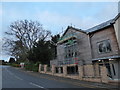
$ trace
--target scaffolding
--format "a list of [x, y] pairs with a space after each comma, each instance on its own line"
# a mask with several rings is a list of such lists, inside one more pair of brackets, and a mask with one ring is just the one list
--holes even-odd
[[[60, 55], [59, 58], [61, 60], [57, 61], [59, 62], [59, 65], [64, 64], [69, 66], [67, 66], [68, 74], [78, 74], [78, 69], [79, 59], [78, 52], [79, 54], [78, 43], [79, 40], [77, 35], [76, 32], [71, 31], [69, 35], [67, 35], [64, 37], [62, 37], [58, 43], [58, 44], [63, 45], [64, 51], [65, 52], [58, 55]], [[63, 57], [65, 58], [62, 58]]]

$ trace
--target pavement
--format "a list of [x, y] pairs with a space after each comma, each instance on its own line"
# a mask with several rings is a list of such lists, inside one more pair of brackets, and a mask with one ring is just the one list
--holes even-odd
[[52, 89], [55, 88], [59, 89], [60, 88], [64, 88], [68, 89], [66, 88], [72, 89], [70, 88], [77, 89], [81, 89], [86, 88], [91, 89], [89, 88], [96, 89], [102, 89], [100, 88], [107, 90], [118, 90], [118, 86], [116, 85], [107, 84], [99, 83], [90, 82], [78, 80], [66, 78], [55, 76], [50, 75], [46, 74], [42, 74], [37, 72], [28, 71], [24, 70], [25, 69], [11, 67], [7, 66], [8, 67], [3, 67], [2, 70], [2, 88], [40, 88], [46, 90], [48, 90], [52, 88]]

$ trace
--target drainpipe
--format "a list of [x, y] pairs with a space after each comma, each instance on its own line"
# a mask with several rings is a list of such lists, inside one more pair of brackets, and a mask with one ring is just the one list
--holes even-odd
[[93, 54], [92, 50], [93, 46], [92, 48], [91, 37], [95, 34], [91, 34], [91, 35], [88, 33], [89, 44], [90, 46], [91, 55], [91, 59], [93, 59]]

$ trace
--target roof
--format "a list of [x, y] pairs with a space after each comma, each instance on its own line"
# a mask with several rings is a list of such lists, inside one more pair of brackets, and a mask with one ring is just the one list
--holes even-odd
[[103, 23], [98, 25], [86, 30], [82, 30], [77, 28], [71, 27], [73, 26], [68, 26], [66, 30], [63, 34], [62, 36], [64, 36], [69, 29], [73, 29], [74, 30], [79, 31], [86, 34], [92, 33], [103, 29], [104, 28], [105, 28], [114, 24], [116, 20], [120, 17], [120, 13], [118, 13], [118, 15], [114, 18]]
[[77, 28], [71, 27], [73, 26], [68, 26], [66, 30], [63, 34], [62, 36], [64, 36], [69, 29], [72, 29], [80, 32], [87, 33], [85, 31]]
[[120, 13], [118, 13], [118, 14], [114, 19], [115, 21], [120, 17]]
[[115, 23], [116, 20], [120, 17], [120, 13], [118, 13], [118, 15], [113, 19], [107, 21], [103, 23], [93, 27], [85, 31], [88, 33], [86, 34], [91, 33], [92, 33], [100, 30], [109, 26], [110, 26]]
[[88, 33], [90, 33], [95, 32], [100, 30], [113, 24], [114, 23], [114, 19], [112, 19], [110, 20], [98, 25], [87, 30], [85, 31]]
[[109, 59], [116, 59], [120, 58], [120, 56], [111, 56], [109, 57], [104, 57], [100, 58], [92, 59], [92, 61], [96, 60], [100, 60]]

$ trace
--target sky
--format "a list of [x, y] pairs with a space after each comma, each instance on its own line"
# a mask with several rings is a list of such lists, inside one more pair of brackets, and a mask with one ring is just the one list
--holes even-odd
[[[40, 22], [43, 25], [44, 29], [49, 30], [51, 31], [53, 35], [60, 33], [65, 31], [67, 27], [72, 25], [73, 26], [76, 28], [83, 29], [81, 30], [86, 30], [94, 26], [104, 22], [108, 20], [113, 19], [118, 13], [118, 2], [1, 2], [0, 5], [0, 41], [0, 45], [1, 46], [3, 40], [1, 38], [4, 38], [5, 35], [4, 32], [9, 32], [9, 25], [13, 22], [17, 20], [22, 20], [26, 19]], [[9, 56], [5, 54], [1, 53], [0, 55], [0, 59], [8, 60]], [[0, 49], [1, 50], [2, 48], [0, 46]]]

